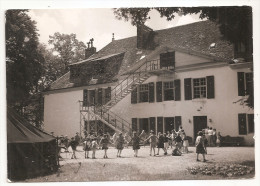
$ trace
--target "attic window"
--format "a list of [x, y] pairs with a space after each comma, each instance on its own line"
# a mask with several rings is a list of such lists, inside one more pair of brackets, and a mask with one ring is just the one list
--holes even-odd
[[97, 84], [98, 79], [94, 79], [93, 76], [89, 82], [89, 84]]
[[160, 68], [173, 69], [175, 68], [175, 51], [171, 52], [163, 53], [160, 54]]

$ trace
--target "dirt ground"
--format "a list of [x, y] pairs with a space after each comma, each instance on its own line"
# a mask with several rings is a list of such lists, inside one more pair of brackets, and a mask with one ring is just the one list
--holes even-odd
[[[46, 176], [26, 180], [25, 182], [44, 182], [49, 181], [54, 182], [58, 181], [63, 182], [100, 181], [134, 180], [198, 180], [221, 179], [239, 179], [236, 177], [227, 178], [219, 175], [192, 175], [187, 169], [192, 167], [203, 166], [209, 164], [240, 164], [254, 167], [255, 158], [254, 153], [254, 147], [208, 147], [208, 153], [206, 156], [207, 162], [197, 162], [196, 159], [195, 147], [189, 147], [189, 153], [181, 156], [170, 156], [171, 149], [168, 149], [168, 155], [163, 155], [162, 149], [159, 156], [149, 156], [149, 147], [142, 147], [139, 151], [139, 157], [135, 157], [132, 148], [130, 147], [123, 150], [121, 159], [116, 157], [116, 150], [114, 147], [110, 147], [108, 151], [108, 159], [103, 159], [103, 151], [99, 149], [96, 153], [96, 159], [85, 159], [82, 147], [79, 146], [76, 153], [77, 159], [71, 159], [71, 153], [61, 153], [63, 159], [60, 163], [61, 167], [58, 173]], [[238, 178], [253, 178], [255, 173], [253, 172]], [[90, 152], [90, 158], [92, 153]]]

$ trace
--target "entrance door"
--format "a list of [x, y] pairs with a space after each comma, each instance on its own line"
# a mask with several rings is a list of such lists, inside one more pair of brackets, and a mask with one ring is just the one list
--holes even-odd
[[139, 121], [139, 133], [143, 132], [141, 131], [144, 130], [146, 134], [148, 131], [149, 133], [149, 123], [148, 118], [140, 118]]
[[164, 130], [165, 134], [167, 131], [171, 132], [174, 128], [174, 117], [167, 117], [163, 118], [165, 119], [164, 125], [165, 124]]
[[199, 131], [202, 131], [203, 128], [204, 130], [207, 126], [207, 116], [195, 116], [193, 117], [194, 129], [194, 140], [195, 140]]

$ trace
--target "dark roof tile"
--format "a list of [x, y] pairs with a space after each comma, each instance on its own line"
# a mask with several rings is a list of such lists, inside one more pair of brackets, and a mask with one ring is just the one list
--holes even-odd
[[[120, 53], [124, 53], [124, 57], [120, 68], [118, 73], [115, 78], [117, 78], [122, 74], [136, 66], [151, 56], [156, 52], [165, 47], [200, 55], [204, 55], [209, 57], [228, 61], [233, 58], [233, 45], [229, 42], [223, 39], [218, 26], [216, 23], [209, 21], [203, 21], [194, 23], [157, 31], [154, 39], [158, 46], [155, 50], [141, 50], [136, 48], [137, 42], [137, 36], [118, 40], [115, 40], [111, 42], [99, 51], [86, 60], [77, 63], [84, 63], [84, 61], [94, 61], [99, 58], [116, 55]], [[75, 85], [69, 82], [70, 73], [67, 73], [56, 81], [51, 85], [50, 90], [74, 87]], [[210, 48], [211, 43], [215, 43], [215, 47]], [[142, 60], [140, 60], [142, 56], [147, 57]]]

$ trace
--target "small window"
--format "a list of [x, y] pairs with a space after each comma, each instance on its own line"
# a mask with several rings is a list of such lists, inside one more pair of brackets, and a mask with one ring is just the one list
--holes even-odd
[[148, 102], [149, 96], [149, 89], [148, 84], [141, 84], [139, 87], [139, 102]]
[[164, 87], [164, 101], [173, 100], [174, 100], [174, 82], [172, 81], [168, 82], [165, 82], [163, 83]]
[[206, 83], [206, 78], [195, 78], [197, 79], [193, 79], [193, 88], [194, 98], [206, 98], [207, 95], [206, 90], [207, 92]]

